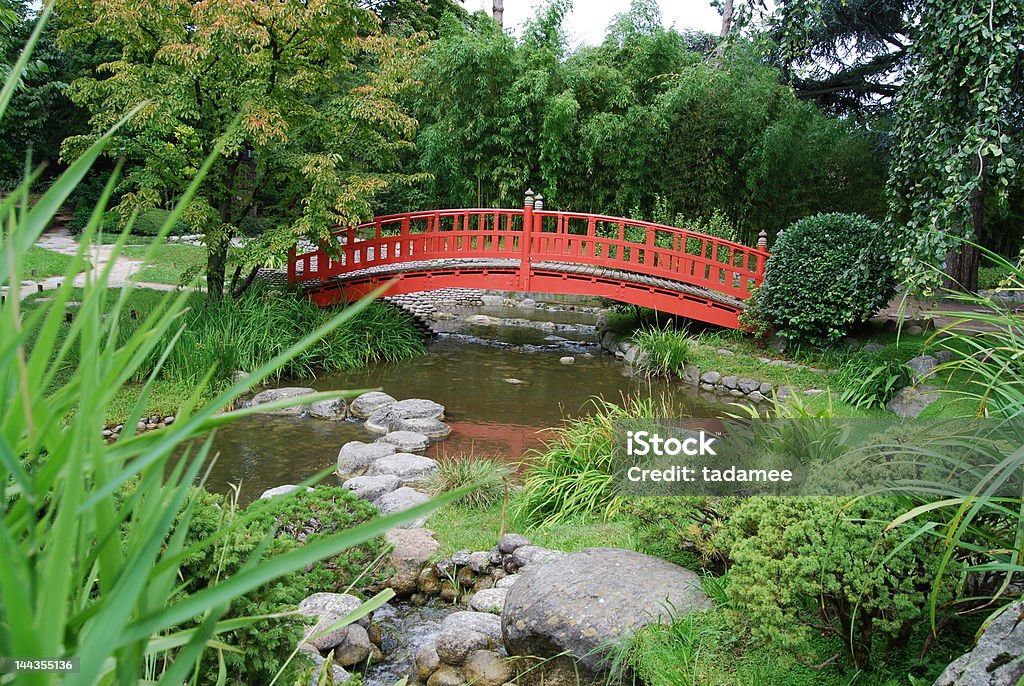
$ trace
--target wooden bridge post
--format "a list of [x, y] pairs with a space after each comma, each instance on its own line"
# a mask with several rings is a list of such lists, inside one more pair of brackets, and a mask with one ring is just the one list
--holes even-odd
[[523, 224], [522, 233], [520, 239], [521, 257], [521, 261], [519, 273], [519, 282], [521, 290], [525, 292], [529, 290], [530, 258], [531, 240], [533, 225], [533, 214], [535, 201], [532, 189], [528, 189], [525, 195], [523, 217]]
[[296, 248], [294, 246], [288, 250], [288, 257], [287, 278], [289, 284], [296, 284], [296, 269], [297, 268], [296, 261]]

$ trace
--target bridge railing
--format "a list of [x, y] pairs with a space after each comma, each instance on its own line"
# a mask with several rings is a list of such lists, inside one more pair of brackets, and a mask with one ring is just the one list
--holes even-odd
[[355, 271], [401, 263], [456, 258], [518, 260], [523, 288], [527, 290], [531, 266], [542, 261], [583, 264], [643, 274], [704, 287], [739, 298], [747, 298], [752, 288], [761, 283], [768, 254], [763, 235], [757, 248], [680, 228], [624, 218], [592, 214], [543, 210], [543, 197], [528, 195], [523, 209], [470, 208], [423, 211], [376, 217], [373, 222], [333, 231], [336, 245], [289, 257], [289, 279], [293, 282], [323, 281]]

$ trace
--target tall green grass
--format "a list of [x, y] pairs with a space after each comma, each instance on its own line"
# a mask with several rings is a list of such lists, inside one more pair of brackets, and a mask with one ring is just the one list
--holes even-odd
[[613, 443], [617, 420], [674, 416], [667, 403], [648, 399], [630, 399], [622, 407], [600, 398], [592, 400], [595, 410], [592, 415], [567, 420], [563, 426], [555, 430], [555, 438], [547, 442], [543, 448], [529, 454], [526, 459], [527, 469], [523, 487], [516, 502], [519, 512], [533, 524], [548, 525], [582, 517], [611, 519], [621, 511], [625, 499], [616, 493], [613, 472]]
[[[981, 454], [973, 463], [988, 466], [974, 471], [976, 481], [968, 487], [940, 482], [925, 484], [934, 494], [890, 524], [890, 529], [913, 522], [918, 525], [909, 536], [910, 540], [923, 536], [939, 536], [945, 545], [945, 555], [933, 585], [931, 614], [934, 625], [939, 594], [945, 576], [952, 573], [956, 561], [963, 560], [977, 593], [962, 600], [966, 610], [975, 607], [994, 609], [1020, 593], [1014, 586], [1024, 577], [1024, 430], [1020, 421], [1024, 418], [1024, 319], [1017, 307], [984, 295], [952, 294], [952, 299], [970, 306], [968, 310], [938, 314], [954, 318], [954, 322], [935, 333], [933, 345], [948, 350], [952, 359], [936, 368], [937, 377], [958, 375], [967, 380], [963, 386], [943, 392], [971, 400], [976, 415], [1004, 421], [1003, 441], [996, 444], [980, 442], [973, 448]], [[1006, 273], [1005, 289], [1018, 292], [1024, 290], [1024, 266], [985, 251], [990, 261]], [[928, 451], [921, 449], [924, 460], [934, 456]]]
[[640, 366], [653, 373], [668, 376], [681, 376], [686, 365], [689, 361], [691, 342], [686, 333], [672, 329], [661, 329], [653, 328], [640, 331], [634, 334], [633, 339], [644, 353], [640, 358]]
[[[131, 411], [135, 422], [144, 413], [151, 383], [179, 339], [188, 293], [167, 295], [128, 336], [120, 326], [132, 288], [117, 291], [110, 306], [109, 276], [113, 263], [87, 280], [73, 323], [60, 335], [72, 291], [69, 277], [50, 301], [25, 311], [16, 295], [25, 256], [102, 152], [112, 134], [105, 135], [78, 159], [33, 203], [28, 202], [32, 174], [12, 194], [0, 199], [0, 285], [11, 288], [0, 308], [0, 572], [0, 655], [36, 659], [75, 658], [80, 662], [77, 673], [21, 672], [3, 680], [21, 686], [81, 686], [148, 683], [178, 686], [198, 680], [197, 664], [207, 649], [232, 650], [217, 641], [217, 635], [267, 618], [249, 617], [221, 619], [233, 600], [272, 580], [374, 538], [396, 524], [426, 514], [461, 493], [347, 530], [265, 560], [266, 543], [242, 561], [238, 572], [194, 593], [183, 593], [178, 570], [196, 551], [215, 549], [234, 533], [228, 526], [192, 544], [185, 543], [196, 504], [192, 487], [206, 466], [210, 443], [204, 436], [248, 412], [223, 412], [233, 400], [358, 314], [366, 305], [356, 306], [316, 328], [200, 407], [197, 403], [203, 384], [181, 405], [178, 422], [161, 431], [134, 436], [130, 430], [108, 445], [101, 436], [107, 403], [151, 360], [156, 359]], [[47, 4], [26, 49], [0, 92], [0, 118], [53, 6]], [[114, 183], [110, 183], [95, 210], [67, 274], [75, 274], [83, 267], [85, 248], [96, 233]], [[156, 242], [165, 236], [196, 192], [210, 164], [209, 160], [168, 219]], [[79, 364], [66, 375], [59, 370], [75, 349], [83, 351]], [[112, 249], [115, 256], [126, 242], [126, 233]], [[217, 683], [228, 683], [222, 663]]]

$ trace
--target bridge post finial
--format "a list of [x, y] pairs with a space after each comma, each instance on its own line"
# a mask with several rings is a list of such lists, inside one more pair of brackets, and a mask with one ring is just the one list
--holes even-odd
[[534, 193], [532, 189], [528, 189], [525, 194], [524, 207], [534, 207]]
[[768, 236], [766, 230], [762, 229], [758, 236], [757, 247], [762, 249], [767, 248], [767, 238]]
[[544, 196], [539, 193], [536, 196], [534, 203], [534, 210], [543, 210], [544, 206]]

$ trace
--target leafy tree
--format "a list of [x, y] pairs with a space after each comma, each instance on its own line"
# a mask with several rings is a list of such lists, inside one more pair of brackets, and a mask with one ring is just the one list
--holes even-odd
[[979, 259], [976, 247], [960, 243], [958, 239], [975, 239], [984, 234], [986, 194], [993, 191], [999, 205], [1006, 205], [1012, 189], [1022, 181], [1018, 161], [1023, 153], [1021, 135], [1024, 126], [1024, 6], [1014, 0], [995, 0], [983, 3], [964, 0], [919, 0], [919, 11], [927, 20], [920, 23], [911, 53], [909, 76], [897, 100], [896, 142], [890, 174], [890, 228], [893, 232], [908, 231], [904, 264], [910, 273], [921, 273], [921, 265], [945, 265], [946, 285], [969, 291], [976, 291]]
[[254, 217], [267, 229], [258, 247], [250, 251], [249, 260], [257, 264], [283, 252], [299, 236], [324, 237], [331, 224], [356, 222], [373, 214], [375, 196], [391, 185], [410, 180], [396, 171], [417, 124], [394, 100], [408, 86], [415, 41], [380, 35], [380, 20], [353, 0], [300, 2], [268, 0], [240, 3], [228, 0], [114, 3], [67, 0], [60, 6], [66, 26], [60, 37], [66, 46], [103, 38], [119, 46], [118, 57], [100, 66], [96, 75], [74, 81], [71, 98], [91, 111], [92, 134], [67, 138], [63, 154], [72, 158], [113, 122], [141, 106], [109, 151], [136, 163], [125, 174], [118, 211], [124, 221], [138, 210], [170, 204], [219, 142], [225, 144], [203, 188], [186, 209], [186, 222], [205, 237], [208, 253], [206, 276], [210, 300], [220, 300], [224, 291], [229, 244]]

